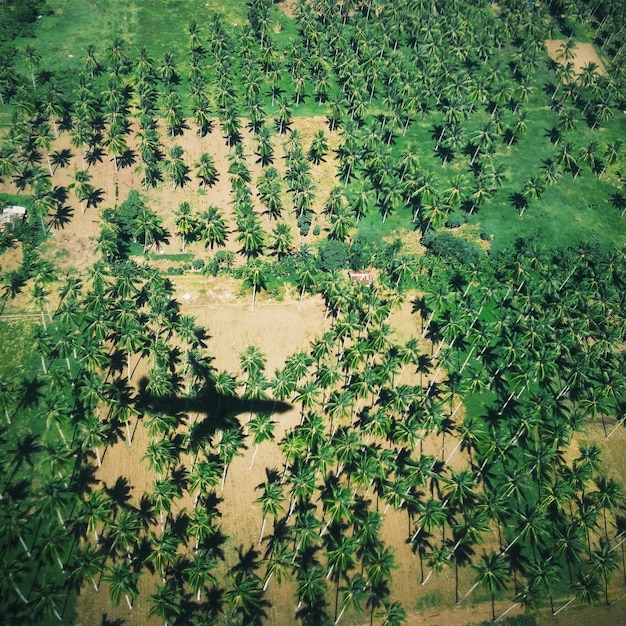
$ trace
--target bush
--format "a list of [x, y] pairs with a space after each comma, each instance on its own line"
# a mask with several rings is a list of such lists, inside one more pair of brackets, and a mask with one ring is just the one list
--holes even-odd
[[[51, 12], [51, 9], [45, 7], [45, 0], [7, 0], [0, 4], [0, 44], [11, 41], [19, 37], [34, 37], [35, 33], [34, 24], [40, 14]], [[7, 54], [6, 48], [2, 53]]]
[[330, 272], [336, 270], [346, 269], [348, 264], [348, 244], [337, 240], [325, 240], [320, 243], [319, 247], [317, 264], [319, 269], [325, 272]]
[[378, 249], [375, 256], [374, 266], [378, 269], [386, 270], [387, 271], [393, 266], [393, 262], [395, 258], [400, 252], [402, 248], [402, 243], [398, 238], [391, 243], [380, 242], [380, 245], [377, 246]]
[[319, 224], [315, 224], [315, 225], [313, 228], [313, 235], [315, 236], [319, 236], [321, 231], [321, 228]]
[[457, 228], [461, 226], [467, 222], [469, 218], [467, 213], [455, 212], [451, 212], [448, 216], [446, 223], [446, 227], [452, 229]]
[[206, 275], [217, 276], [219, 269], [219, 261], [215, 258], [209, 259], [208, 263], [207, 263], [202, 271], [203, 274]]
[[376, 255], [376, 244], [361, 235], [357, 235], [352, 242], [349, 253], [349, 264], [350, 268], [356, 271], [360, 271], [366, 269], [371, 266], [373, 260]]
[[475, 244], [461, 237], [456, 236], [448, 231], [440, 231], [428, 230], [422, 238], [422, 244], [427, 248], [429, 253], [441, 258], [455, 261], [462, 265], [471, 263], [477, 261], [483, 254], [482, 250]]
[[297, 223], [299, 230], [301, 236], [305, 237], [308, 235], [311, 225], [311, 214], [309, 211], [298, 216]]
[[205, 265], [205, 262], [201, 259], [195, 259], [192, 263], [192, 267], [194, 270], [198, 270], [202, 269]]

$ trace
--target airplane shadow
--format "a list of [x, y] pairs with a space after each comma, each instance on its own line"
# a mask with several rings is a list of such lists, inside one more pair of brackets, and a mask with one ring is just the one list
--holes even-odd
[[218, 432], [241, 427], [239, 415], [255, 413], [282, 414], [292, 409], [293, 405], [287, 402], [263, 398], [242, 398], [234, 394], [227, 394], [219, 393], [211, 380], [207, 379], [205, 383], [193, 397], [178, 395], [170, 395], [162, 396], [152, 393], [149, 389], [149, 378], [144, 376], [139, 381], [136, 407], [140, 410], [153, 413], [159, 412], [174, 416], [180, 416], [182, 421], [184, 416], [195, 415], [194, 425], [195, 431], [195, 436], [210, 439]]

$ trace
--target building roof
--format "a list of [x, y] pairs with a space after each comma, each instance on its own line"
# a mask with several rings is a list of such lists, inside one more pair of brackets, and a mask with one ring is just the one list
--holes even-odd
[[26, 215], [26, 208], [24, 207], [14, 205], [12, 206], [8, 206], [2, 209], [0, 213], [0, 224], [12, 223], [15, 219], [24, 219]]

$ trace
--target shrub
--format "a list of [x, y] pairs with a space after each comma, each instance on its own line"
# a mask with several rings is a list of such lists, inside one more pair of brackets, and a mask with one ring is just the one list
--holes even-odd
[[361, 235], [357, 235], [352, 242], [349, 252], [349, 264], [350, 268], [356, 271], [363, 270], [371, 266], [373, 260], [376, 255], [376, 244]]
[[309, 211], [298, 216], [297, 221], [298, 226], [299, 230], [301, 236], [305, 237], [308, 235], [311, 225], [311, 215]]
[[199, 270], [203, 268], [205, 266], [205, 262], [201, 259], [196, 259], [192, 262], [192, 266], [194, 270]]
[[448, 231], [440, 231], [428, 230], [422, 238], [422, 243], [427, 248], [429, 253], [441, 258], [455, 261], [462, 265], [477, 261], [483, 254], [482, 250], [475, 244], [461, 237], [456, 236]]
[[467, 213], [455, 212], [451, 212], [448, 216], [446, 223], [446, 227], [452, 229], [457, 228], [461, 226], [467, 222], [469, 218]]
[[217, 276], [219, 269], [219, 263], [216, 258], [211, 258], [207, 263], [201, 272], [205, 275]]
[[348, 260], [348, 244], [337, 240], [324, 240], [319, 244], [318, 262], [317, 262], [319, 269], [325, 272], [329, 272], [335, 270], [346, 269]]

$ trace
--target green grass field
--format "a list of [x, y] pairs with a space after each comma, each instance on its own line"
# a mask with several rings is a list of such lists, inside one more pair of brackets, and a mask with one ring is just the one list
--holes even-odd
[[70, 67], [82, 69], [84, 56], [88, 45], [93, 44], [99, 53], [103, 54], [112, 40], [119, 37], [125, 39], [129, 47], [138, 49], [145, 45], [155, 57], [160, 57], [165, 52], [173, 52], [180, 61], [185, 55], [187, 41], [186, 28], [194, 19], [202, 26], [203, 17], [214, 11], [222, 14], [227, 24], [233, 25], [245, 21], [245, 3], [237, 0], [225, 3], [218, 0], [156, 0], [152, 1], [136, 0], [51, 0], [48, 4], [54, 15], [41, 18], [34, 44], [42, 56], [42, 65], [55, 69]]

